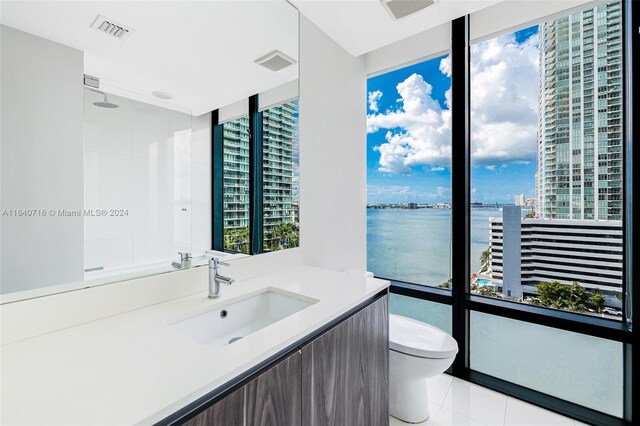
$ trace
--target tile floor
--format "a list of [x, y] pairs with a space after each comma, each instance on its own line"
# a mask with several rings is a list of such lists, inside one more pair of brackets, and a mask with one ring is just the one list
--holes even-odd
[[[429, 393], [431, 414], [429, 420], [418, 425], [439, 426], [499, 426], [580, 426], [582, 423], [511, 397], [465, 381], [446, 374], [442, 374], [429, 380]], [[390, 416], [390, 426], [405, 426], [409, 424]]]

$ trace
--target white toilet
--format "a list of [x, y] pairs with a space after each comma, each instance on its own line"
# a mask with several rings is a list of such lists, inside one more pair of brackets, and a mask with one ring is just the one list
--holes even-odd
[[458, 345], [454, 338], [442, 330], [417, 320], [397, 315], [389, 314], [389, 375], [390, 385], [389, 392], [390, 398], [389, 411], [391, 415], [403, 421], [411, 423], [419, 423], [424, 421], [430, 416], [428, 398], [427, 379], [444, 372], [453, 362], [458, 351]]

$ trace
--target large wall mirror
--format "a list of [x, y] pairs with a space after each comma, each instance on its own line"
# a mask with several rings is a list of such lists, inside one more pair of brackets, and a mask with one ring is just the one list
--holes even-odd
[[[179, 252], [191, 253], [193, 265], [204, 262], [213, 249], [241, 254], [248, 251], [248, 183], [247, 146], [249, 99], [258, 95], [263, 138], [264, 236], [261, 253], [297, 246], [297, 170], [298, 12], [285, 0], [267, 1], [136, 2], [46, 1], [3, 1], [1, 18], [0, 263], [0, 301], [4, 303], [173, 270], [180, 261]], [[212, 213], [212, 169], [217, 163], [224, 165], [224, 207], [221, 218]], [[224, 129], [224, 160], [212, 160], [212, 127], [219, 123]], [[225, 233], [222, 247], [214, 247], [214, 223], [221, 223]]]

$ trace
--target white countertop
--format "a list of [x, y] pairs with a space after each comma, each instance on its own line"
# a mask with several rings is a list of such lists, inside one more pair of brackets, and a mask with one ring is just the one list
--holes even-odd
[[[222, 287], [222, 297], [214, 301], [207, 299], [207, 282], [203, 281], [203, 292], [1, 346], [0, 423], [4, 425], [32, 424], [63, 425], [89, 424], [99, 425], [151, 424], [164, 418], [289, 346], [387, 287], [389, 282], [305, 266], [293, 268]], [[198, 343], [167, 324], [177, 318], [199, 313], [208, 307], [215, 308], [247, 294], [268, 287], [274, 287], [317, 299], [317, 303], [223, 348], [216, 348]]]

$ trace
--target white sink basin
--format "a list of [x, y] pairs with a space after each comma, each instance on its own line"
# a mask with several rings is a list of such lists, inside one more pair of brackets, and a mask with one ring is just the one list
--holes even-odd
[[224, 346], [285, 318], [317, 302], [318, 300], [293, 293], [271, 288], [267, 288], [261, 292], [246, 297], [186, 319], [175, 321], [169, 325], [202, 344]]

